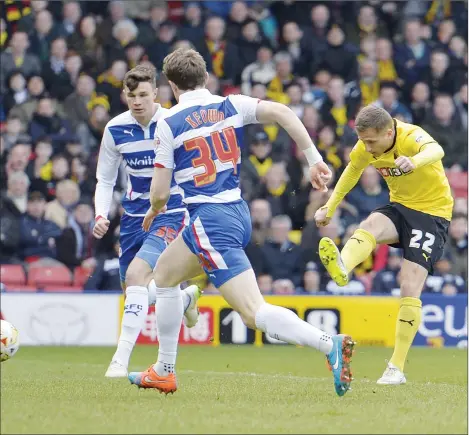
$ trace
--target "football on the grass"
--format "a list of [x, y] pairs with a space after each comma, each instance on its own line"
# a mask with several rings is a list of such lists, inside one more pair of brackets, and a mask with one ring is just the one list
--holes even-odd
[[0, 336], [1, 348], [1, 362], [5, 361], [13, 357], [17, 351], [19, 347], [19, 335], [18, 330], [9, 322], [1, 319], [1, 332]]

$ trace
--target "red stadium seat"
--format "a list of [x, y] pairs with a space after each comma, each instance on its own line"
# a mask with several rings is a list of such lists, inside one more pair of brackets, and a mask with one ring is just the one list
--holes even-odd
[[453, 190], [455, 197], [459, 198], [460, 197], [467, 197], [468, 193], [468, 172], [453, 172], [447, 171], [446, 174], [448, 178], [450, 185]]
[[61, 292], [74, 293], [78, 293], [83, 292], [83, 288], [80, 286], [76, 286], [56, 285], [47, 285], [49, 286], [44, 286], [41, 290], [45, 292]]
[[26, 276], [25, 271], [22, 265], [16, 265], [2, 264], [0, 267], [0, 281], [7, 287], [26, 285]]
[[72, 278], [70, 270], [64, 266], [51, 266], [47, 267], [38, 267], [30, 268], [28, 275], [28, 285], [35, 285], [39, 288], [52, 285], [59, 286], [69, 286], [72, 282]]
[[78, 286], [82, 288], [83, 288], [85, 284], [93, 272], [93, 270], [92, 269], [86, 268], [79, 266], [74, 269], [74, 273], [73, 286]]

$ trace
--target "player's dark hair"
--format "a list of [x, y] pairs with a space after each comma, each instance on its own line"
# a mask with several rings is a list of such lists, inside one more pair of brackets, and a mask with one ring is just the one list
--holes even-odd
[[390, 114], [384, 109], [376, 105], [370, 104], [359, 111], [355, 121], [355, 127], [358, 132], [362, 132], [371, 128], [377, 131], [381, 131], [392, 126], [392, 118]]
[[187, 49], [180, 48], [166, 56], [163, 62], [163, 72], [169, 81], [173, 82], [182, 91], [197, 89], [196, 88], [205, 86], [206, 76], [206, 63], [200, 53], [192, 49], [187, 50]]
[[125, 74], [123, 82], [124, 86], [127, 87], [130, 91], [134, 91], [138, 87], [139, 83], [149, 82], [154, 87], [156, 87], [156, 77], [157, 73], [155, 67], [148, 65], [138, 65], [132, 69]]

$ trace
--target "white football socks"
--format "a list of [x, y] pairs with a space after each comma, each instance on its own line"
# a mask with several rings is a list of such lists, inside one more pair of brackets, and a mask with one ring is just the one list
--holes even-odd
[[126, 290], [126, 295], [120, 335], [117, 349], [114, 355], [113, 359], [128, 368], [130, 356], [139, 335], [142, 329], [148, 313], [148, 291], [146, 287], [138, 286], [129, 286]]
[[[156, 302], [156, 295], [157, 287], [154, 280], [152, 279], [149, 284], [148, 286], [149, 296], [149, 305], [154, 305]], [[184, 311], [185, 312], [189, 306], [191, 302], [191, 298], [190, 297], [185, 291], [181, 290], [182, 297], [183, 301]]]
[[157, 301], [155, 308], [159, 346], [157, 363], [153, 366], [156, 373], [160, 376], [166, 376], [171, 373], [173, 373], [177, 355], [177, 351], [179, 336], [184, 310], [182, 297], [182, 293], [179, 286], [170, 288], [156, 288], [156, 293]]
[[287, 308], [264, 303], [257, 312], [255, 319], [256, 327], [273, 338], [292, 344], [312, 347], [322, 352], [326, 355], [332, 351], [333, 344], [331, 336], [308, 323], [300, 319], [297, 315]]

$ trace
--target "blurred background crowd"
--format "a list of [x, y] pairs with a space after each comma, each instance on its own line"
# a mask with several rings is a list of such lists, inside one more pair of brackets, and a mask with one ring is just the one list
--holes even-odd
[[[102, 241], [93, 240], [95, 172], [101, 137], [107, 121], [128, 108], [122, 97], [122, 80], [127, 70], [142, 62], [150, 62], [160, 71], [164, 57], [176, 47], [195, 47], [205, 58], [210, 75], [208, 90], [218, 94], [240, 93], [287, 104], [297, 113], [334, 174], [330, 191], [346, 165], [355, 140], [354, 119], [361, 106], [371, 103], [380, 104], [395, 118], [422, 126], [441, 144], [446, 153], [443, 161], [454, 192], [455, 206], [447, 248], [432, 277], [428, 278], [425, 291], [451, 295], [467, 291], [467, 2], [443, 0], [375, 1], [204, 1], [196, 2], [140, 0], [124, 1], [85, 1], [3, 0], [0, 5], [0, 130], [1, 202], [0, 263], [19, 267], [31, 277], [52, 265], [69, 271], [60, 287], [119, 290], [118, 265], [118, 236], [125, 177], [119, 176], [110, 217], [112, 227]], [[275, 125], [246, 127], [241, 178], [243, 195], [250, 205], [254, 233], [247, 251], [263, 293], [284, 294], [306, 293], [359, 294], [373, 292], [395, 294], [399, 289], [401, 251], [381, 245], [356, 271], [348, 286], [340, 289], [325, 275], [316, 250], [321, 236], [329, 236], [341, 244], [373, 209], [390, 201], [386, 186], [375, 169], [367, 168], [360, 181], [343, 202], [329, 226], [317, 229], [313, 220], [314, 212], [326, 202], [329, 194], [312, 190], [307, 177], [307, 163], [284, 130]], [[160, 76], [158, 98], [161, 105], [168, 108], [175, 104], [170, 87]], [[37, 288], [37, 282], [26, 280], [15, 284]]]

